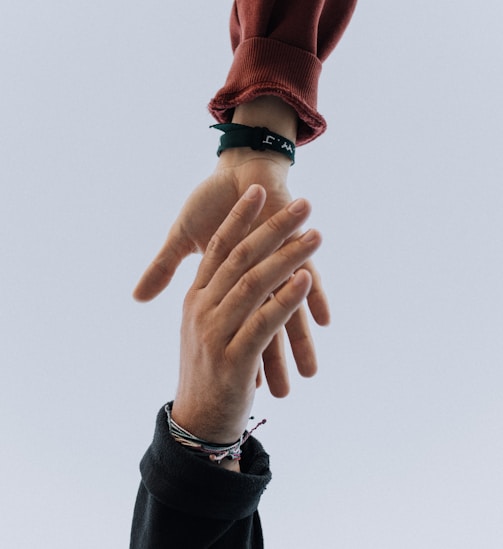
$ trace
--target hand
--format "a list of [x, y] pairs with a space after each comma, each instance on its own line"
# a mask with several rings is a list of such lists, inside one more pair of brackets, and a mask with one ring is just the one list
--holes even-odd
[[[310, 209], [307, 201], [300, 199], [282, 209], [249, 235], [249, 230], [260, 214], [265, 202], [265, 190], [256, 184], [237, 203], [211, 239], [201, 262], [194, 282], [185, 298], [181, 334], [180, 379], [172, 413], [174, 420], [197, 437], [216, 443], [231, 443], [238, 439], [245, 429], [254, 397], [261, 355], [277, 332], [299, 307], [311, 289], [312, 277], [306, 269], [299, 269], [320, 245], [321, 237], [317, 231], [311, 229], [301, 236], [291, 237], [307, 217]], [[265, 364], [265, 374], [272, 393], [282, 393], [288, 386], [286, 368]], [[273, 299], [269, 299], [270, 293], [279, 287]]]

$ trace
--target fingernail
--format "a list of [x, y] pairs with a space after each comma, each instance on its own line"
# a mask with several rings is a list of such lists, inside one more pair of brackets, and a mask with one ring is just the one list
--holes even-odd
[[247, 190], [244, 195], [244, 199], [252, 200], [257, 198], [260, 192], [260, 188], [259, 185], [253, 184]]
[[301, 285], [305, 283], [306, 275], [307, 277], [306, 272], [302, 271], [299, 272], [294, 274], [292, 282], [293, 286], [297, 286]]
[[306, 201], [303, 199], [297, 199], [288, 207], [288, 211], [295, 214], [299, 214], [301, 213], [305, 210], [306, 206]]
[[309, 229], [305, 234], [301, 236], [300, 240], [305, 243], [307, 243], [311, 242], [317, 237], [317, 233], [315, 230], [311, 229]]

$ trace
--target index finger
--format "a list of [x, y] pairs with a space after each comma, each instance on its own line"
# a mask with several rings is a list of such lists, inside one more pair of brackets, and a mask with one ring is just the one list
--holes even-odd
[[218, 268], [228, 256], [230, 252], [248, 233], [253, 223], [258, 216], [264, 205], [266, 196], [265, 191], [260, 185], [251, 185], [243, 195], [236, 203], [223, 222], [211, 238], [201, 261], [193, 286], [196, 289], [204, 288], [209, 282]]

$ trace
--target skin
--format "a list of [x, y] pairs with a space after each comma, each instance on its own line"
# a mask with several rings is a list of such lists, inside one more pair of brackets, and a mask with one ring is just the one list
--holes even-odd
[[[296, 231], [309, 215], [310, 207], [306, 200], [299, 199], [283, 208], [250, 233], [250, 229], [258, 219], [266, 201], [265, 189], [254, 184], [235, 205], [209, 242], [194, 281], [185, 298], [183, 311], [179, 384], [172, 412], [173, 419], [180, 425], [201, 439], [221, 444], [234, 443], [245, 430], [252, 406], [261, 367], [261, 356], [281, 328], [297, 311], [312, 288], [312, 277], [309, 271], [301, 267], [320, 245], [322, 236], [312, 229], [299, 236]], [[282, 394], [288, 392], [288, 375], [283, 362], [264, 363], [266, 377], [272, 392]], [[239, 462], [224, 460], [220, 466], [239, 472]], [[269, 297], [272, 291], [278, 288], [273, 298]]]
[[[166, 242], [142, 276], [133, 294], [138, 301], [149, 301], [166, 288], [180, 263], [191, 253], [205, 252], [211, 237], [229, 213], [236, 202], [252, 184], [260, 183], [266, 191], [265, 203], [252, 226], [261, 225], [292, 200], [287, 187], [287, 177], [290, 166], [289, 158], [273, 151], [254, 151], [248, 148], [238, 148], [225, 151], [221, 154], [214, 173], [204, 181], [192, 192], [170, 230]], [[234, 111], [233, 122], [254, 126], [266, 126], [271, 130], [295, 141], [297, 129], [297, 115], [291, 107], [276, 97], [265, 96], [239, 106]], [[306, 312], [302, 305], [286, 324], [286, 330], [299, 373], [304, 376], [313, 376], [317, 369], [316, 355], [308, 324]], [[318, 324], [327, 325], [330, 319], [327, 300], [322, 288], [320, 277], [310, 260], [302, 266], [311, 274], [312, 284], [307, 297], [308, 306], [313, 317]], [[262, 358], [269, 371], [284, 370], [286, 363], [282, 333], [282, 326], [263, 353]], [[276, 390], [274, 383], [271, 389], [273, 395], [280, 397], [287, 393]], [[298, 233], [293, 233], [290, 238], [295, 238]]]

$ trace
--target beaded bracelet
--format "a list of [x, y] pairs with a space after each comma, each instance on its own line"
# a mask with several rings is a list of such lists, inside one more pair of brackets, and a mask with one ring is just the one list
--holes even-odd
[[207, 457], [213, 462], [219, 464], [225, 458], [232, 460], [240, 460], [242, 452], [241, 447], [250, 436], [253, 431], [266, 422], [265, 419], [260, 422], [250, 431], [245, 431], [238, 441], [228, 446], [217, 445], [198, 438], [177, 424], [172, 418], [171, 413], [173, 402], [169, 402], [165, 407], [167, 417], [167, 421], [170, 433], [174, 440], [203, 457]]
[[295, 162], [295, 144], [291, 141], [284, 137], [271, 131], [265, 127], [252, 127], [240, 124], [230, 123], [218, 124], [209, 127], [218, 129], [224, 132], [220, 139], [220, 144], [217, 153], [217, 157], [225, 150], [230, 148], [249, 147], [254, 150], [262, 151], [271, 150], [278, 152], [287, 156], [290, 160], [292, 166]]

